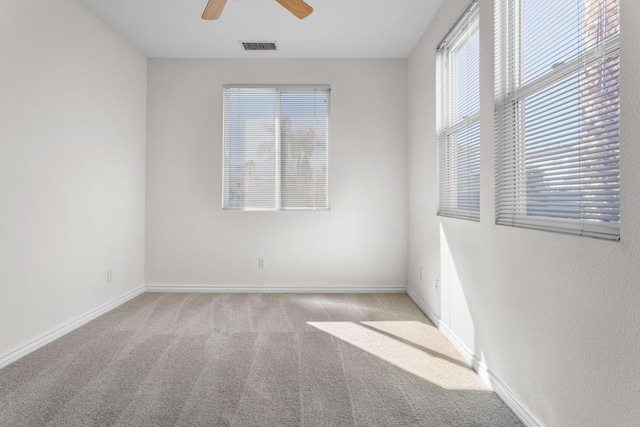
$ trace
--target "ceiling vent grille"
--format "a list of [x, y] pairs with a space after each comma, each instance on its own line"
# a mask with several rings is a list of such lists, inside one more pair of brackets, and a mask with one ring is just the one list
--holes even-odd
[[278, 47], [276, 42], [252, 41], [240, 41], [244, 51], [277, 51]]

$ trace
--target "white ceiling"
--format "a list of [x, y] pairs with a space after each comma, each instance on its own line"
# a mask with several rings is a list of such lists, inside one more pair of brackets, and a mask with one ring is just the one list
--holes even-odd
[[[314, 8], [314, 12], [304, 20], [299, 20], [274, 0], [229, 0], [219, 21], [204, 21], [199, 19], [208, 0], [79, 0], [95, 14], [147, 56], [161, 58], [254, 58], [275, 57], [298, 58], [407, 58], [427, 27], [443, 0], [305, 0]], [[277, 41], [280, 50], [276, 52], [246, 52], [241, 50], [239, 41]]]

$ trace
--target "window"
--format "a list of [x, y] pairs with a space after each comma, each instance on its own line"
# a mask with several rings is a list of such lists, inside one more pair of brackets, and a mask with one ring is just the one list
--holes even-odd
[[329, 119], [330, 89], [326, 87], [273, 87], [225, 86], [224, 91], [223, 196], [223, 208], [231, 210], [329, 210]]
[[592, 0], [570, 1], [544, 0], [498, 0], [496, 5], [496, 220], [498, 224], [546, 230], [616, 240], [620, 239], [619, 146], [620, 93], [619, 0]]
[[480, 204], [480, 174], [479, 75], [479, 27], [477, 1], [474, 2], [440, 44], [437, 51], [437, 95], [438, 105], [437, 112], [438, 176], [439, 200], [438, 215], [478, 221]]

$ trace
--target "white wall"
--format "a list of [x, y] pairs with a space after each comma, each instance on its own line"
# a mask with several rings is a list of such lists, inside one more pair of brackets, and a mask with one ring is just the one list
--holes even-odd
[[[41, 335], [144, 284], [144, 201], [146, 114], [146, 58], [138, 53], [74, 0], [2, 0], [0, 7], [0, 356]], [[113, 281], [106, 285], [107, 268], [113, 269]]]
[[[640, 418], [640, 326], [640, 174], [639, 113], [640, 81], [636, 78], [640, 64], [640, 52], [637, 47], [640, 25], [640, 2], [621, 0], [622, 18], [622, 187], [623, 207], [622, 242], [614, 243], [586, 238], [498, 226], [494, 222], [493, 97], [493, 1], [480, 0], [481, 42], [481, 223], [437, 217], [435, 114], [435, 47], [469, 4], [469, 0], [452, 0], [445, 2], [409, 59], [409, 217], [409, 280], [411, 289], [461, 338], [542, 422], [550, 426], [635, 426]], [[439, 292], [433, 286], [437, 277], [443, 281]], [[424, 280], [420, 281], [419, 268], [425, 268]]]
[[[184, 284], [282, 286], [405, 285], [407, 247], [406, 60], [149, 60], [147, 199], [147, 284]], [[233, 84], [330, 84], [332, 88], [331, 123], [331, 212], [243, 212], [222, 210], [222, 85]], [[266, 270], [258, 270], [257, 262], [259, 256], [266, 258]]]

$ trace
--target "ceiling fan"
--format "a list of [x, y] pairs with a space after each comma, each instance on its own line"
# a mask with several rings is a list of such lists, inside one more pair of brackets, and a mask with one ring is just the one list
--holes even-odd
[[[275, 0], [279, 3], [293, 14], [300, 19], [304, 19], [313, 12], [313, 8], [302, 0]], [[215, 20], [219, 19], [226, 4], [227, 0], [209, 0], [207, 5], [202, 15], [202, 19], [207, 20]]]

